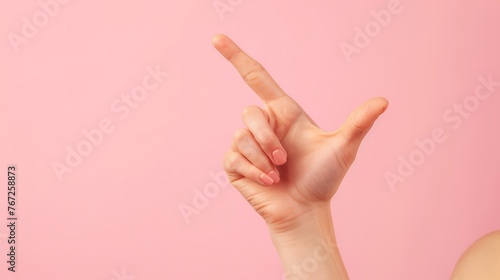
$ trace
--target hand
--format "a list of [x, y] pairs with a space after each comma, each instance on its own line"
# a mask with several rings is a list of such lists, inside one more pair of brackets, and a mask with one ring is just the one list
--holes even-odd
[[320, 129], [296, 102], [284, 92], [261, 65], [245, 53], [225, 35], [218, 35], [213, 38], [213, 44], [218, 51], [233, 64], [246, 82], [264, 102], [264, 109], [254, 106], [247, 107], [243, 112], [243, 120], [247, 128], [237, 131], [231, 148], [224, 158], [224, 167], [230, 181], [263, 218], [271, 229], [277, 231], [286, 231], [296, 226], [300, 217], [307, 213], [322, 207], [326, 207], [337, 190], [344, 176], [354, 160], [360, 143], [380, 114], [384, 112], [388, 105], [387, 100], [380, 97], [372, 99], [354, 110], [342, 126], [337, 131], [329, 132]]

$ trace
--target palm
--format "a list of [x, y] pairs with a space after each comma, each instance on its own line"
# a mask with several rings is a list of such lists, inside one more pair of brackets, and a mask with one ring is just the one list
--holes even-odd
[[[288, 152], [288, 161], [285, 165], [278, 167], [282, 180], [273, 187], [265, 188], [259, 188], [259, 192], [251, 191], [258, 188], [258, 184], [244, 177], [238, 176], [230, 176], [230, 180], [257, 211], [269, 223], [282, 223], [289, 219], [294, 219], [311, 207], [312, 203], [319, 201], [328, 201], [333, 196], [346, 172], [349, 164], [348, 159], [344, 153], [335, 147], [340, 135], [333, 133], [327, 133], [318, 128], [315, 124], [299, 106], [287, 97], [277, 100], [267, 106], [268, 115], [276, 127], [275, 131], [283, 146]], [[283, 108], [283, 106], [289, 107], [287, 115], [273, 108]]]

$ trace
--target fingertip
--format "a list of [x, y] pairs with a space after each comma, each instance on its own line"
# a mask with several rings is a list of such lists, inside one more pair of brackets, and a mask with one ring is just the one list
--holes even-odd
[[215, 48], [227, 59], [230, 60], [233, 55], [237, 52], [241, 50], [239, 48], [227, 35], [223, 34], [216, 34], [212, 39], [212, 43]]
[[387, 99], [383, 97], [374, 97], [368, 102], [370, 105], [370, 107], [380, 108], [382, 114], [388, 107], [389, 103]]
[[279, 172], [276, 170], [272, 170], [274, 171], [270, 171], [268, 174], [272, 179], [275, 182], [273, 183], [278, 183], [280, 181]]
[[274, 184], [274, 181], [268, 174], [262, 173], [259, 178], [260, 178], [260, 179], [265, 185], [269, 186]]
[[227, 37], [223, 34], [217, 34], [212, 37], [212, 46], [213, 44], [216, 48], [217, 47], [221, 44], [221, 40], [223, 40], [223, 37]]
[[383, 97], [374, 97], [365, 103], [354, 110], [343, 127], [343, 131], [346, 138], [350, 141], [357, 139], [362, 139], [366, 133], [372, 126], [377, 119], [388, 107], [388, 101]]
[[379, 97], [379, 98], [384, 105], [383, 105], [381, 113], [384, 113], [387, 109], [389, 105], [389, 101], [385, 98], [383, 97]]
[[234, 43], [227, 35], [223, 34], [216, 34], [212, 39], [212, 43], [215, 48], [224, 53], [231, 49], [234, 44]]
[[277, 165], [281, 165], [285, 164], [287, 160], [287, 156], [286, 152], [282, 149], [276, 149], [272, 154], [274, 163]]
[[366, 102], [362, 107], [367, 111], [371, 111], [371, 114], [375, 114], [377, 118], [379, 116], [386, 111], [389, 105], [389, 103], [387, 99], [383, 97], [375, 97]]
[[387, 110], [389, 103], [387, 102], [384, 106], [382, 110], [382, 114], [383, 113]]

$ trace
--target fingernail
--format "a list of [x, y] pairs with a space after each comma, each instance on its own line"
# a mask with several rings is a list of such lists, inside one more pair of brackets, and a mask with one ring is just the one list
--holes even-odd
[[277, 149], [272, 153], [274, 160], [277, 165], [281, 165], [285, 163], [286, 161], [286, 155], [284, 151], [280, 149]]
[[263, 173], [263, 174], [260, 175], [260, 178], [263, 183], [267, 185], [272, 185], [274, 182], [272, 178], [268, 175]]
[[274, 183], [278, 183], [280, 180], [279, 173], [278, 175], [277, 171], [272, 171], [267, 174], [273, 179]]

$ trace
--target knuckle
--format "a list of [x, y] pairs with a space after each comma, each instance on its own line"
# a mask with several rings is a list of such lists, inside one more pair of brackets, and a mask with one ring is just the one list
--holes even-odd
[[259, 107], [255, 105], [251, 105], [244, 108], [242, 114], [243, 117], [249, 116], [253, 116], [254, 114], [260, 110], [260, 108]]
[[256, 64], [252, 65], [252, 69], [242, 77], [244, 80], [246, 82], [250, 84], [258, 82], [261, 78], [264, 72], [264, 70], [263, 66], [259, 63], [255, 62], [255, 63]]
[[266, 147], [270, 147], [274, 142], [274, 136], [272, 133], [265, 131], [261, 131], [263, 132], [258, 133], [257, 137], [256, 135], [257, 140], [261, 146]]
[[250, 136], [250, 131], [247, 129], [241, 129], [237, 131], [236, 131], [234, 135], [234, 141], [236, 144], [239, 143], [247, 141], [247, 140]]
[[226, 153], [224, 160], [224, 168], [227, 173], [234, 172], [237, 170], [241, 162], [239, 154], [235, 152], [229, 151], [230, 152]]
[[350, 122], [352, 126], [353, 127], [357, 129], [362, 130], [363, 128], [363, 127], [359, 125], [357, 119], [355, 117], [351, 117], [353, 118], [350, 118]]
[[262, 157], [258, 159], [255, 164], [258, 168], [264, 172], [268, 172], [274, 169], [273, 168], [273, 167], [267, 158], [263, 157]]

